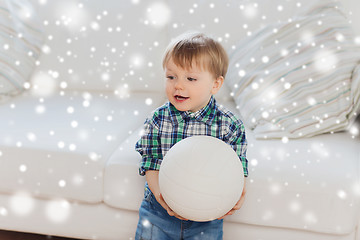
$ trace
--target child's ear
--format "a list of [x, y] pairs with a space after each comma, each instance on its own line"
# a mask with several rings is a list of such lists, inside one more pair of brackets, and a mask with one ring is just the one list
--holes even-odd
[[220, 76], [216, 78], [213, 85], [212, 92], [211, 91], [212, 95], [213, 95], [217, 93], [220, 89], [223, 84], [224, 80], [224, 77], [222, 76]]

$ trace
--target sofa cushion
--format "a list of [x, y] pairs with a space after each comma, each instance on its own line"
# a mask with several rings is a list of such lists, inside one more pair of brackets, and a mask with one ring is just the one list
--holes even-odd
[[0, 49], [0, 102], [2, 102], [25, 91], [26, 87], [25, 83], [29, 81], [29, 78], [35, 67], [35, 63], [40, 53], [43, 37], [44, 35], [41, 29], [41, 24], [36, 14], [34, 14], [31, 4], [25, 1], [17, 0], [12, 1], [1, 1], [0, 5], [1, 9], [0, 14], [0, 40], [1, 44]]
[[146, 116], [157, 106], [163, 102], [162, 97], [148, 93], [131, 94], [131, 98], [125, 99], [120, 99], [114, 96], [112, 92], [106, 93], [95, 93], [65, 92], [63, 96], [59, 95], [39, 99], [30, 95], [23, 95], [0, 107], [0, 175], [0, 192], [14, 193], [20, 191], [26, 191], [40, 197], [58, 197], [87, 202], [99, 202], [103, 200], [103, 174], [105, 163], [117, 147], [136, 129], [141, 126]]
[[250, 171], [247, 183], [248, 194], [243, 208], [235, 215], [229, 218], [230, 221], [300, 229], [333, 234], [348, 234], [354, 230], [358, 221], [360, 189], [359, 181], [359, 150], [360, 138], [353, 139], [348, 132], [324, 135], [308, 138], [291, 140], [287, 143], [275, 140], [255, 140], [252, 134], [248, 134], [249, 147], [247, 156], [250, 162]]
[[[252, 130], [247, 130], [248, 147], [247, 156], [249, 163], [249, 176], [247, 180], [247, 194], [243, 208], [234, 215], [226, 218], [226, 222], [243, 223], [334, 234], [348, 234], [353, 232], [358, 221], [357, 217], [360, 207], [359, 165], [358, 164], [360, 152], [359, 148], [360, 138], [347, 132], [332, 134], [326, 134], [310, 138], [295, 139], [287, 141], [275, 140], [257, 140]], [[142, 200], [145, 177], [138, 176], [138, 164], [141, 158], [134, 148], [135, 143], [140, 137], [139, 130], [129, 137], [112, 155], [105, 169], [104, 185], [105, 203], [114, 207], [137, 211]], [[221, 103], [233, 111], [237, 110], [233, 101]]]
[[337, 4], [324, 1], [302, 15], [296, 16], [289, 21], [268, 25], [255, 33], [250, 37], [238, 43], [232, 54], [228, 77], [228, 82], [232, 90], [240, 112], [244, 119], [254, 131], [257, 138], [278, 138], [287, 137], [296, 138], [343, 130], [353, 121], [359, 108], [360, 80], [358, 75], [360, 60], [360, 49], [354, 42], [354, 35], [346, 17]]
[[143, 128], [141, 127], [125, 140], [112, 155], [106, 165], [104, 173], [104, 202], [110, 206], [124, 209], [138, 211], [142, 200], [144, 191], [145, 177], [139, 175], [139, 171], [138, 170], [141, 157], [138, 152], [135, 151], [135, 144], [139, 139]]
[[[324, 134], [308, 138], [272, 140], [257, 140], [254, 132], [247, 127], [246, 133], [248, 142], [247, 158], [249, 162], [249, 176], [247, 180], [247, 195], [243, 207], [234, 215], [229, 217], [227, 221], [295, 229], [332, 234], [348, 234], [353, 232], [358, 222], [358, 216], [360, 209], [360, 185], [359, 181], [360, 137], [358, 131], [340, 132], [332, 134]], [[226, 102], [226, 106], [235, 111], [237, 106], [232, 102]], [[360, 125], [359, 117], [352, 128], [359, 129]]]

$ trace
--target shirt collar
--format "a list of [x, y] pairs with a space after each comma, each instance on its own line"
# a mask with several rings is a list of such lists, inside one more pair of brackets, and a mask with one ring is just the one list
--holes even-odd
[[185, 111], [181, 111], [177, 110], [169, 101], [169, 108], [171, 119], [173, 123], [174, 124], [186, 121], [187, 120], [193, 120], [203, 122], [208, 125], [211, 125], [213, 120], [215, 116], [216, 105], [216, 101], [214, 97], [212, 95], [209, 102], [206, 106], [199, 110], [195, 112]]

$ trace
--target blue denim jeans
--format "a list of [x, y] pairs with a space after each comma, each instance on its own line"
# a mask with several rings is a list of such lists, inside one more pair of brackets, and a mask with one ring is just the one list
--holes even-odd
[[184, 221], [172, 216], [168, 215], [167, 211], [158, 203], [150, 189], [146, 185], [145, 189], [144, 200], [143, 200], [139, 210], [139, 221], [137, 227], [135, 240], [221, 240], [223, 235], [223, 220], [215, 220], [207, 222]]

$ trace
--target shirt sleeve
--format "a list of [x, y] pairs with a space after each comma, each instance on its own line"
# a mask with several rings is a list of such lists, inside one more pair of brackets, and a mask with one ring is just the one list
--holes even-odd
[[228, 144], [230, 144], [237, 154], [238, 155], [243, 167], [244, 175], [246, 178], [248, 175], [248, 161], [246, 157], [247, 145], [246, 135], [245, 132], [245, 128], [241, 120], [237, 120], [237, 121], [230, 125], [229, 127], [229, 131], [225, 137]]
[[156, 116], [145, 121], [143, 134], [135, 146], [135, 150], [141, 154], [142, 158], [139, 168], [139, 174], [143, 176], [147, 170], [159, 170], [163, 157], [161, 148], [161, 144], [159, 132], [159, 126], [157, 123]]

